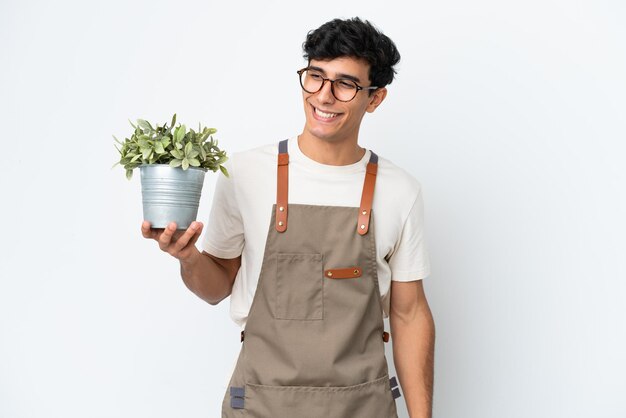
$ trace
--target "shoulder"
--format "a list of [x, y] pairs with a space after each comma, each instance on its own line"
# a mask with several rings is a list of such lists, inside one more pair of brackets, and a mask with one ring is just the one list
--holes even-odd
[[276, 156], [278, 152], [278, 143], [270, 143], [246, 150], [234, 152], [230, 155], [228, 160], [225, 165], [229, 171], [233, 173], [235, 177], [246, 177], [250, 175], [258, 175], [259, 170], [265, 170], [268, 166], [276, 164]]
[[231, 164], [236, 163], [237, 166], [242, 165], [246, 166], [246, 163], [253, 163], [265, 160], [274, 160], [278, 152], [278, 143], [269, 143], [271, 144], [266, 144], [253, 148], [235, 152], [230, 156]]
[[408, 201], [411, 205], [421, 193], [422, 186], [419, 180], [406, 170], [398, 166], [386, 158], [379, 156], [378, 161], [378, 165], [376, 191], [381, 193], [388, 199], [393, 199], [396, 201]]

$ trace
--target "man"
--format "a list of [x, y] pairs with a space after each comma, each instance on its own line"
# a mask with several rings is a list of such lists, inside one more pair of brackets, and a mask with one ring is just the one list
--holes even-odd
[[356, 18], [347, 20], [336, 19], [309, 33], [303, 47], [308, 66], [298, 71], [306, 120], [302, 133], [296, 137], [233, 155], [227, 165], [232, 176], [219, 178], [201, 254], [195, 246], [204, 226], [196, 221], [183, 233], [176, 233], [175, 223], [164, 230], [151, 230], [148, 221], [142, 224], [143, 236], [157, 240], [161, 249], [180, 260], [182, 280], [193, 293], [213, 305], [231, 295], [231, 316], [242, 328], [242, 348], [223, 402], [222, 417], [307, 417], [378, 418], [397, 417], [395, 400], [399, 395], [396, 379], [389, 376], [383, 348], [390, 336], [384, 329], [383, 316], [389, 314], [395, 366], [411, 418], [431, 417], [433, 372], [434, 325], [421, 282], [431, 272], [423, 235], [423, 204], [420, 183], [394, 164], [359, 146], [358, 137], [362, 116], [375, 111], [385, 98], [400, 56], [392, 41], [367, 22]]

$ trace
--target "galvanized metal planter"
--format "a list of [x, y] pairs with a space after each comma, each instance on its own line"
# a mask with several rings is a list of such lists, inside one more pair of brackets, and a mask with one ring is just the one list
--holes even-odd
[[140, 165], [144, 220], [150, 221], [152, 228], [164, 228], [171, 222], [176, 222], [178, 229], [187, 229], [196, 218], [204, 180], [207, 169], [203, 168], [189, 167], [186, 171], [179, 167], [174, 168], [164, 164]]

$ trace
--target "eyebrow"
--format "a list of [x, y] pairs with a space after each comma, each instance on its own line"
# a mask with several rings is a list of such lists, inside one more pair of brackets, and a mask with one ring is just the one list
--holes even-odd
[[[359, 78], [352, 75], [342, 73], [338, 73], [337, 75], [339, 79], [346, 79], [354, 81], [358, 83], [362, 82]], [[326, 73], [322, 68], [315, 66], [309, 66], [308, 68], [312, 70], [318, 71], [323, 74], [325, 75]]]

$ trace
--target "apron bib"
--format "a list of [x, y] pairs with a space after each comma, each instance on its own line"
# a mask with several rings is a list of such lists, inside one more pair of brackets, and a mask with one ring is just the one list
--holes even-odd
[[378, 158], [372, 151], [367, 168], [360, 208], [352, 207], [288, 204], [288, 165], [287, 140], [279, 142], [277, 203], [273, 205], [263, 262], [255, 294], [242, 337], [242, 347], [222, 405], [222, 418], [398, 418], [394, 399], [399, 396], [396, 378], [389, 379], [384, 346], [390, 335], [384, 331], [383, 315], [378, 284], [375, 239], [371, 210]]

